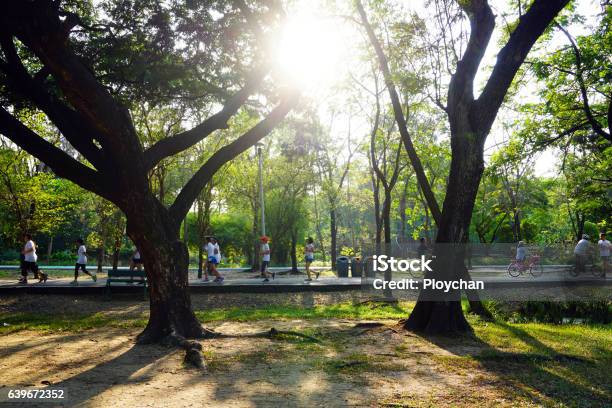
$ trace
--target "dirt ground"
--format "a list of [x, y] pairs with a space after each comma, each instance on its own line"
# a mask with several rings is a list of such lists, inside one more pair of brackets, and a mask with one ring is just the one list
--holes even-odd
[[[79, 334], [41, 335], [31, 332], [19, 332], [2, 338], [0, 370], [0, 383], [5, 387], [40, 387], [48, 382], [55, 388], [66, 389], [68, 406], [109, 407], [147, 407], [230, 406], [234, 407], [285, 406], [375, 406], [391, 398], [408, 394], [441, 395], [452, 389], [475, 386], [479, 377], [478, 371], [466, 376], [446, 371], [430, 358], [430, 354], [446, 354], [451, 352], [388, 330], [353, 336], [353, 340], [342, 349], [265, 339], [226, 338], [202, 341], [208, 368], [204, 371], [184, 367], [182, 363], [184, 352], [159, 346], [134, 346], [134, 338], [138, 331], [110, 330], [92, 330]], [[226, 323], [212, 326], [225, 334], [254, 332], [271, 328], [298, 330], [313, 328], [321, 332], [353, 331], [354, 321], [298, 321], [259, 321], [251, 323]], [[411, 358], [403, 358], [396, 350], [398, 346], [409, 344]]]
[[[421, 406], [515, 406], [515, 392], [501, 374], [475, 366], [449, 367], [443, 359], [479, 352], [479, 346], [455, 341], [452, 345], [435, 342], [395, 328], [396, 321], [382, 321], [385, 326], [370, 328], [355, 325], [365, 322], [341, 319], [294, 319], [290, 320], [261, 320], [249, 322], [215, 322], [207, 326], [227, 335], [242, 335], [271, 329], [299, 331], [321, 339], [320, 343], [288, 336], [274, 339], [229, 337], [201, 341], [207, 369], [200, 370], [183, 366], [184, 350], [156, 345], [135, 345], [134, 340], [140, 329], [102, 328], [76, 332], [46, 334], [30, 331], [20, 331], [0, 337], [0, 388], [43, 387], [47, 385], [66, 390], [65, 406], [107, 407], [262, 407]], [[147, 303], [119, 300], [102, 304], [95, 298], [46, 297], [43, 304], [39, 297], [0, 299], [0, 312], [34, 311], [42, 308], [89, 313], [103, 309], [109, 313], [139, 316], [147, 307]], [[338, 294], [270, 294], [246, 297], [240, 295], [194, 296], [194, 308], [239, 306], [241, 301], [253, 306], [275, 303], [321, 304], [359, 295]], [[52, 407], [50, 403], [14, 405]]]

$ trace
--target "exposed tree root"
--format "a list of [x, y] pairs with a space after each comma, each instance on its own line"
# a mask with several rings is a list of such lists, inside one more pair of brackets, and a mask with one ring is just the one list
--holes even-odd
[[[201, 353], [202, 349], [202, 345], [197, 341], [188, 339], [174, 331], [159, 340], [159, 336], [152, 336], [150, 331], [145, 331], [137, 338], [137, 344], [150, 344], [156, 342], [167, 347], [179, 347], [185, 349], [186, 353], [184, 359], [184, 364], [200, 369], [205, 369], [206, 365]], [[282, 336], [291, 336], [303, 338], [318, 343], [322, 342], [318, 339], [309, 335], [294, 331], [277, 330], [276, 328], [271, 328], [267, 331], [245, 334], [224, 334], [202, 327], [202, 332], [193, 338], [202, 339], [225, 338], [266, 338], [273, 339]]]
[[170, 347], [180, 347], [186, 350], [186, 353], [184, 359], [184, 364], [192, 366], [199, 369], [205, 369], [205, 363], [201, 354], [202, 346], [198, 341], [188, 340], [182, 336], [173, 332], [162, 339], [161, 344]]
[[375, 306], [379, 306], [382, 304], [398, 304], [399, 302], [400, 301], [396, 298], [390, 297], [383, 297], [379, 298], [375, 298], [367, 299], [363, 301], [357, 303], [357, 305], [361, 305], [370, 304]]
[[218, 337], [225, 338], [266, 338], [273, 339], [283, 335], [290, 336], [298, 337], [310, 340], [317, 343], [321, 342], [320, 340], [312, 336], [297, 332], [293, 331], [278, 330], [275, 328], [271, 328], [267, 331], [244, 334], [223, 334], [219, 333]]
[[356, 324], [355, 323], [354, 328], [364, 328], [368, 329], [381, 327], [386, 325], [385, 324], [381, 322], [360, 322]]
[[362, 335], [368, 333], [372, 331], [383, 332], [390, 331], [394, 333], [399, 333], [398, 329], [387, 325], [381, 322], [361, 322], [354, 325], [352, 329], [363, 329], [357, 335]]

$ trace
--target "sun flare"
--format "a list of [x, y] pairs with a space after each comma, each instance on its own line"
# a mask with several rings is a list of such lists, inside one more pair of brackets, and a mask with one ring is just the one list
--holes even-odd
[[304, 12], [289, 17], [281, 32], [281, 39], [276, 52], [276, 58], [283, 76], [296, 85], [305, 88], [315, 88], [328, 85], [339, 78], [341, 74], [340, 60], [343, 53], [341, 42], [340, 31], [332, 19]]

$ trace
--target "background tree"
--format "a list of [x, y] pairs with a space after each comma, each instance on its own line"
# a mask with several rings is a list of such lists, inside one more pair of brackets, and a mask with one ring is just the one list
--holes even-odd
[[[470, 21], [469, 39], [460, 59], [456, 58], [455, 70], [450, 79], [445, 105], [441, 104], [448, 117], [450, 127], [452, 158], [446, 193], [441, 213], [433, 215], [438, 221], [437, 244], [452, 243], [466, 243], [475, 199], [484, 168], [483, 145], [516, 73], [522, 64], [531, 48], [568, 1], [534, 1], [528, 10], [520, 18], [505, 44], [498, 53], [497, 61], [480, 95], [474, 98], [474, 80], [495, 26], [495, 18], [487, 0], [475, 0], [467, 2], [458, 2], [455, 8], [450, 10], [449, 16], [460, 16], [464, 13]], [[463, 315], [457, 292], [442, 301], [424, 301], [433, 294], [422, 291], [417, 305], [405, 324], [405, 328], [433, 333], [469, 330], [469, 325]], [[393, 84], [386, 57], [360, 2], [356, 1], [357, 8], [372, 44], [376, 51], [393, 102], [396, 119], [412, 165], [430, 206], [435, 209], [434, 199], [406, 128], [401, 106]], [[434, 276], [443, 280], [453, 280], [460, 276], [463, 268], [464, 250], [461, 246], [436, 245], [437, 254]], [[459, 55], [459, 51], [452, 46], [454, 55]], [[442, 248], [450, 250], [442, 254]]]

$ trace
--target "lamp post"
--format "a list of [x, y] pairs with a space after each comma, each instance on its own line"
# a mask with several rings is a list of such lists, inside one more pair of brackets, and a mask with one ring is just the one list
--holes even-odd
[[263, 177], [263, 160], [262, 151], [263, 143], [257, 143], [256, 146], [257, 150], [259, 173], [259, 190], [261, 213], [261, 228], [262, 236], [266, 236], [265, 221], [265, 207], [264, 200]]

